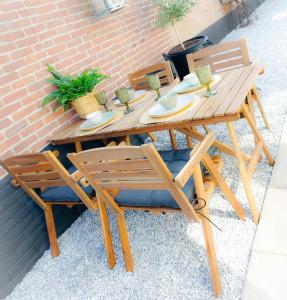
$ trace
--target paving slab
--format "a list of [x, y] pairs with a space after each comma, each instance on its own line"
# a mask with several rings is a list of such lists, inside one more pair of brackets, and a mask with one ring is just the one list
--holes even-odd
[[287, 122], [285, 118], [285, 123], [281, 136], [280, 146], [276, 159], [276, 164], [275, 164], [272, 176], [270, 183], [270, 187], [279, 188], [286, 188], [287, 190]]
[[249, 269], [247, 276], [244, 290], [242, 300], [282, 300], [287, 299], [287, 256], [261, 252], [253, 252], [250, 262]]
[[[269, 188], [266, 195], [263, 208], [261, 215], [260, 222], [255, 237], [253, 247], [253, 251], [261, 251], [279, 254], [283, 254], [287, 255], [287, 189]], [[286, 297], [287, 300], [287, 294]]]

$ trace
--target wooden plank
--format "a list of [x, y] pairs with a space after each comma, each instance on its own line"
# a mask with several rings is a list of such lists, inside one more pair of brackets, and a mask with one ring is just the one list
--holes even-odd
[[216, 62], [213, 63], [214, 67], [217, 71], [219, 69], [221, 70], [233, 67], [234, 69], [234, 67], [242, 65], [242, 59], [240, 58], [238, 59], [234, 59], [223, 62], [214, 63]]
[[90, 172], [90, 174], [93, 179], [106, 181], [109, 180], [122, 180], [120, 181], [127, 180], [141, 180], [148, 179], [152, 180], [153, 179], [158, 179], [160, 178], [156, 171], [152, 170], [138, 170], [135, 166], [134, 170], [128, 171], [123, 170], [117, 171], [111, 172], [113, 171], [107, 172]]
[[226, 74], [224, 82], [224, 85], [220, 85], [221, 89], [220, 90], [216, 89], [218, 94], [213, 97], [211, 97], [209, 101], [202, 110], [202, 118], [206, 118], [205, 119], [213, 117], [215, 112], [227, 99], [234, 84], [234, 82], [237, 82], [242, 72], [242, 70], [238, 69], [234, 69]]
[[110, 161], [103, 163], [89, 163], [85, 165], [85, 169], [89, 172], [98, 171], [102, 171], [121, 170], [133, 170], [136, 168], [137, 170], [152, 169], [153, 169], [149, 161], [145, 159], [141, 160], [142, 159], [137, 159], [136, 161], [132, 160], [118, 161]]
[[233, 109], [228, 112], [230, 113], [234, 113], [239, 111], [238, 105], [240, 105], [245, 101], [245, 97], [248, 92], [247, 90], [246, 93], [243, 97], [238, 97], [238, 93], [242, 90], [242, 87], [247, 79], [248, 81], [253, 70], [255, 65], [253, 64], [251, 65], [240, 68], [241, 72], [240, 76], [238, 77], [237, 81], [232, 84], [229, 94], [227, 95], [225, 99], [214, 113], [214, 116], [222, 116], [226, 115], [226, 112], [232, 103], [236, 102], [237, 104], [235, 108], [233, 104]]
[[63, 186], [67, 186], [68, 184], [62, 179], [58, 179], [54, 180], [41, 180], [37, 181], [25, 182], [25, 184], [29, 187], [34, 189], [35, 188], [43, 188], [50, 187]]
[[251, 179], [253, 174], [256, 168], [258, 162], [260, 158], [262, 147], [262, 141], [259, 141], [256, 146], [253, 153], [252, 154], [252, 158], [249, 163], [247, 167], [247, 175], [250, 181]]
[[39, 153], [40, 154], [28, 154], [16, 156], [11, 157], [6, 159], [5, 161], [8, 166], [25, 165], [25, 164], [29, 165], [30, 164], [34, 164], [42, 162], [47, 162], [46, 157], [45, 159], [44, 155]]
[[137, 159], [141, 159], [145, 158], [145, 156], [140, 147], [134, 146], [125, 146], [123, 147], [110, 147], [93, 149], [85, 151], [78, 153], [77, 158], [78, 161], [83, 162], [96, 162], [105, 161], [116, 160]]
[[198, 59], [202, 57], [207, 57], [214, 54], [215, 53], [231, 50], [230, 49], [240, 48], [240, 42], [238, 41], [231, 41], [233, 42], [228, 42], [215, 45], [207, 47], [207, 48], [200, 49], [200, 50], [194, 53], [193, 54], [193, 58], [194, 60]]
[[20, 175], [17, 177], [26, 182], [38, 180], [53, 179], [60, 179], [61, 177], [57, 171], [48, 171], [50, 172], [32, 173], [28, 174]]
[[23, 166], [18, 166], [10, 167], [10, 171], [11, 170], [16, 174], [30, 173], [35, 172], [47, 171], [51, 171], [54, 169], [52, 165], [49, 163], [39, 163], [39, 164]]
[[[233, 72], [228, 72], [230, 73], [225, 73], [221, 74], [222, 78], [220, 81], [213, 89], [217, 91], [217, 95], [210, 97], [206, 97], [197, 112], [193, 115], [193, 119], [201, 119], [205, 117], [205, 113], [209, 110], [209, 107], [219, 106], [223, 98], [224, 93], [226, 93], [225, 90], [228, 90], [228, 84], [231, 80], [233, 83], [233, 76], [235, 76]], [[214, 114], [210, 114], [211, 117]]]
[[162, 190], [166, 189], [166, 188], [162, 181], [159, 181], [147, 180], [146, 181], [142, 180], [137, 182], [136, 180], [134, 181], [117, 181], [101, 182], [101, 187], [104, 189], [114, 189], [112, 188], [123, 190], [121, 189], [136, 190]]
[[251, 64], [252, 68], [248, 75], [245, 79], [243, 83], [242, 81], [241, 84], [240, 88], [234, 97], [235, 98], [230, 104], [226, 110], [226, 114], [233, 113], [234, 111], [238, 111], [244, 103], [245, 98], [252, 87], [253, 86], [257, 76], [258, 76], [261, 68], [259, 65]]
[[[228, 52], [222, 53], [217, 53], [211, 57], [212, 62], [214, 63], [223, 61], [242, 56], [242, 53], [240, 49], [236, 50], [233, 50]], [[242, 64], [242, 61], [241, 62]]]

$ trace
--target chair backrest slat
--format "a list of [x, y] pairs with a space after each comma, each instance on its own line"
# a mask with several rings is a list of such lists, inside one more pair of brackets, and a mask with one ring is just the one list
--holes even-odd
[[131, 87], [136, 90], [149, 88], [149, 85], [148, 85], [146, 76], [150, 74], [155, 74], [155, 73], [159, 76], [161, 84], [162, 86], [171, 84], [174, 80], [174, 78], [171, 67], [170, 62], [166, 61], [165, 62], [157, 64], [129, 74], [128, 76]]
[[[134, 161], [132, 160], [121, 160], [117, 161], [108, 161], [105, 165], [100, 162], [90, 162], [85, 164], [85, 169], [89, 172], [93, 172], [94, 170], [101, 171], [111, 171], [119, 169], [124, 170], [134, 170]], [[153, 170], [153, 168], [148, 160], [144, 159], [137, 159], [136, 162], [138, 171], [139, 170]]]
[[46, 172], [28, 173], [28, 174], [26, 173], [18, 175], [18, 178], [25, 182], [35, 181], [39, 180], [60, 179], [61, 177], [58, 172], [54, 171], [48, 171]]
[[237, 41], [223, 43], [205, 48], [198, 51], [194, 53], [187, 55], [187, 59], [189, 67], [190, 72], [193, 72], [196, 66], [205, 64], [209, 64], [213, 72], [220, 72], [224, 71], [241, 66], [249, 65], [250, 61], [248, 52], [247, 43], [245, 39], [241, 39]]
[[124, 146], [122, 147], [117, 147], [99, 148], [82, 152], [75, 154], [68, 154], [69, 159], [78, 167], [77, 163], [79, 163], [79, 168], [86, 174], [88, 173], [89, 178], [99, 187], [99, 186], [107, 188], [116, 188], [137, 189], [140, 187], [142, 189], [152, 189], [153, 185], [157, 190], [160, 186], [163, 190], [163, 181], [160, 174], [156, 171], [147, 158], [142, 148], [143, 147], [131, 146]]
[[127, 146], [125, 147], [113, 147], [99, 148], [85, 151], [78, 153], [77, 158], [79, 161], [84, 162], [91, 162], [112, 161], [122, 160], [135, 159], [142, 159], [147, 158], [140, 147], [132, 146]]
[[54, 187], [67, 186], [67, 183], [62, 179], [54, 179], [52, 180], [41, 180], [25, 182], [25, 186], [26, 185], [31, 188], [35, 189], [36, 188], [41, 188]]

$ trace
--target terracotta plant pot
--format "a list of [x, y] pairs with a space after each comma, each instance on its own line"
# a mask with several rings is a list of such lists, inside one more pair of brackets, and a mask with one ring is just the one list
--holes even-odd
[[86, 95], [79, 98], [72, 102], [72, 105], [81, 119], [86, 119], [86, 116], [91, 113], [96, 111], [100, 110], [100, 106], [93, 92], [91, 93]]

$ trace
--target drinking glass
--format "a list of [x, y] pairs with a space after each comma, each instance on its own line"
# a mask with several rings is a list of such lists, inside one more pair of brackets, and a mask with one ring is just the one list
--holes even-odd
[[159, 99], [161, 95], [160, 94], [160, 89], [161, 85], [159, 77], [157, 74], [153, 74], [151, 75], [147, 75], [149, 87], [153, 90], [155, 90], [157, 94], [157, 97], [156, 102]]
[[95, 96], [99, 104], [104, 106], [106, 112], [110, 111], [110, 109], [108, 109], [107, 104], [108, 101], [107, 96], [105, 91], [96, 91], [95, 94]]
[[122, 105], [123, 103], [126, 107], [126, 111], [125, 114], [129, 113], [135, 110], [131, 108], [130, 108], [128, 103], [130, 99], [130, 95], [128, 89], [124, 87], [122, 88], [118, 88], [115, 92], [115, 93], [119, 100]]
[[206, 87], [207, 91], [204, 95], [204, 96], [209, 97], [215, 95], [217, 92], [211, 89], [210, 85], [213, 79], [212, 80], [212, 75], [210, 65], [200, 65], [195, 68], [195, 72], [197, 76], [200, 83]]

